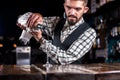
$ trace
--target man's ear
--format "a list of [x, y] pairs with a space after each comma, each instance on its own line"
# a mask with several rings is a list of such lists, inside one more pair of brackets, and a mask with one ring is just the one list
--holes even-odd
[[84, 13], [87, 13], [89, 9], [90, 8], [86, 7], [85, 6]]

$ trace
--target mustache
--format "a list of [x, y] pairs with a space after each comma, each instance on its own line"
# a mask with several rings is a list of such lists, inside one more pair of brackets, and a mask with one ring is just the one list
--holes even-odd
[[76, 16], [72, 15], [68, 15], [68, 17], [77, 18]]

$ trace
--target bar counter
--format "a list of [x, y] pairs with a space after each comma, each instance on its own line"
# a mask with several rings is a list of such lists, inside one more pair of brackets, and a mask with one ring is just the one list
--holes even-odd
[[43, 64], [39, 64], [23, 65], [0, 65], [0, 80], [120, 80], [120, 63], [97, 63], [99, 64], [95, 63], [97, 64], [90, 64], [74, 65], [52, 65], [52, 67], [44, 67]]

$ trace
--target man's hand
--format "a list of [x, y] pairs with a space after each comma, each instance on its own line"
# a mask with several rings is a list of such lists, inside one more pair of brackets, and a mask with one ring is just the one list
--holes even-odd
[[17, 21], [16, 25], [22, 29], [26, 30], [26, 28], [33, 29], [36, 27], [37, 27], [38, 24], [42, 24], [43, 22], [43, 18], [41, 14], [37, 13], [34, 13], [28, 12], [24, 14], [19, 16], [18, 20]]
[[[21, 16], [20, 15], [17, 22], [17, 26], [20, 27], [21, 29], [28, 31], [29, 33], [31, 33], [36, 40], [39, 41], [42, 38], [42, 33], [40, 29], [38, 29], [37, 31], [34, 31], [35, 28], [37, 27], [38, 24], [42, 24], [43, 23], [43, 18], [42, 15], [38, 13], [31, 13], [31, 12], [29, 12], [22, 15]], [[30, 29], [28, 30], [28, 29]], [[30, 30], [30, 31], [29, 31]], [[26, 36], [27, 36], [27, 35]]]
[[41, 14], [37, 13], [33, 13], [28, 19], [27, 22], [27, 26], [32, 29], [36, 27], [38, 24], [42, 24], [43, 22], [43, 18]]
[[30, 32], [37, 41], [38, 41], [42, 38], [42, 34], [41, 30], [39, 30], [36, 32], [32, 31], [34, 32]]

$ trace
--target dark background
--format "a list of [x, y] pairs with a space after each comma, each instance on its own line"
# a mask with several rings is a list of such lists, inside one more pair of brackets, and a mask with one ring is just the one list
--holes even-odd
[[19, 29], [16, 25], [16, 23], [18, 16], [24, 13], [29, 12], [40, 12], [40, 13], [44, 15], [42, 16], [56, 16], [54, 15], [58, 16], [62, 15], [63, 11], [63, 0], [17, 0], [13, 1], [9, 0], [11, 1], [7, 0], [4, 0], [0, 1], [0, 35], [3, 36], [13, 36], [18, 37], [20, 35], [21, 31], [21, 29]]
[[[63, 13], [63, 2], [65, 1], [61, 0], [13, 0], [15, 1], [11, 0], [0, 0], [0, 46], [2, 43], [3, 47], [0, 47], [0, 64], [15, 64], [16, 62], [16, 57], [15, 46], [14, 48], [13, 44], [18, 44], [18, 40], [20, 35], [21, 35], [22, 30], [16, 25], [16, 22], [18, 18], [18, 16], [23, 14], [27, 12], [38, 12], [42, 14], [44, 16], [61, 16]], [[38, 63], [43, 62], [41, 63], [46, 62], [43, 60], [47, 60], [45, 58], [46, 55], [38, 49], [39, 45], [40, 44], [36, 42], [35, 39], [32, 38], [31, 42], [30, 43], [31, 48], [32, 46], [31, 54], [32, 52], [31, 57], [32, 55], [31, 63], [36, 63], [34, 62]]]

